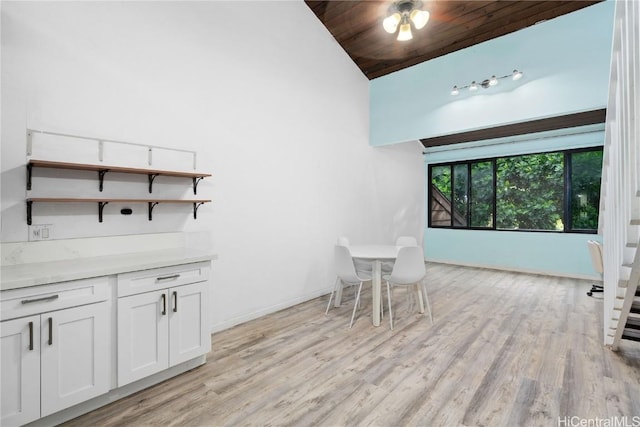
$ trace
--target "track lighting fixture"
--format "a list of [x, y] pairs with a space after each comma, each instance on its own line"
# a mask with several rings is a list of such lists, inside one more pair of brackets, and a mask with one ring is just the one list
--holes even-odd
[[497, 77], [493, 75], [489, 78], [485, 79], [478, 83], [474, 80], [468, 85], [460, 86], [454, 85], [450, 94], [454, 96], [459, 95], [461, 89], [467, 89], [472, 92], [476, 91], [481, 87], [485, 89], [496, 85], [500, 82], [498, 81], [506, 78], [510, 78], [515, 81], [521, 79], [523, 75], [523, 72], [516, 69], [514, 69], [512, 73], [503, 76]]

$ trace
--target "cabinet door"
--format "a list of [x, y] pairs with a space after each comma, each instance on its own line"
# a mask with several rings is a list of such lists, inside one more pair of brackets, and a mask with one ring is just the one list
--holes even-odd
[[103, 302], [41, 314], [41, 411], [43, 417], [81, 402], [108, 392], [111, 374], [108, 353], [110, 351], [111, 339], [108, 333], [108, 321], [109, 313], [107, 303]]
[[19, 319], [0, 322], [0, 353], [1, 374], [0, 381], [1, 403], [0, 411], [1, 415], [0, 424], [4, 426], [21, 425], [40, 418], [40, 316], [32, 316]]
[[208, 302], [208, 282], [201, 282], [170, 289], [171, 310], [170, 315], [170, 362], [172, 366], [209, 352], [211, 347], [210, 324], [206, 309]]
[[118, 333], [118, 353], [118, 385], [122, 386], [168, 368], [169, 364], [168, 347], [168, 334], [169, 302], [167, 290], [163, 290], [130, 296], [118, 299]]

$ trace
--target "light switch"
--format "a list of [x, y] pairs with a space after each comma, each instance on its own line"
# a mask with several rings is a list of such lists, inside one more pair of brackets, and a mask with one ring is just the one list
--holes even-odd
[[53, 224], [40, 224], [38, 225], [32, 225], [28, 227], [29, 232], [28, 241], [35, 241], [48, 240], [52, 239]]

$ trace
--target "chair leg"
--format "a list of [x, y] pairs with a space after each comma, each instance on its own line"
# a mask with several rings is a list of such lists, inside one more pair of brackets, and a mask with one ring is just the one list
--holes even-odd
[[352, 328], [356, 311], [358, 307], [360, 299], [360, 295], [362, 287], [362, 282], [360, 282], [358, 289], [358, 290], [354, 307], [349, 328]]
[[604, 290], [602, 285], [592, 284], [592, 288], [587, 293], [588, 296], [592, 296], [593, 294], [594, 293], [599, 292], [603, 292]]
[[331, 304], [331, 302], [340, 280], [341, 279], [337, 278], [333, 289], [330, 295], [330, 297], [325, 313], [325, 315], [327, 315]]
[[424, 304], [423, 291], [421, 286], [421, 282], [419, 282], [415, 284], [415, 292], [418, 302], [418, 310], [420, 314], [424, 314]]
[[428, 297], [425, 283], [423, 281], [422, 286], [422, 287], [424, 294], [424, 296], [425, 300], [429, 315], [430, 320], [432, 325], [433, 325], [433, 321], [432, 314]]
[[410, 291], [409, 287], [405, 287], [406, 298], [407, 302], [407, 313], [409, 313], [412, 311], [413, 307], [413, 295]]
[[387, 282], [387, 292], [388, 306], [390, 325], [390, 330], [393, 330], [393, 322], [392, 313], [391, 302], [391, 298], [390, 285], [388, 280]]

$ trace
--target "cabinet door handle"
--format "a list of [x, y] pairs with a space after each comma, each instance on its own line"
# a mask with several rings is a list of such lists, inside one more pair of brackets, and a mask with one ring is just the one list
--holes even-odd
[[52, 317], [49, 317], [48, 320], [49, 331], [48, 332], [49, 336], [48, 337], [48, 343], [50, 346], [53, 345], [53, 321]]
[[164, 292], [161, 297], [163, 306], [161, 314], [164, 315], [166, 315], [167, 314], [166, 309], [167, 309], [166, 304], [166, 295]]
[[58, 293], [57, 295], [53, 295], [45, 297], [32, 299], [26, 299], [21, 301], [21, 304], [26, 304], [38, 302], [52, 301], [58, 299], [59, 297]]
[[159, 277], [156, 278], [156, 282], [157, 281], [174, 280], [179, 278], [180, 276], [180, 274], [176, 274], [172, 275]]
[[178, 298], [177, 291], [174, 291], [173, 293], [174, 303], [173, 312], [177, 312], [178, 308]]
[[33, 336], [33, 322], [29, 322], [29, 351], [33, 351], [34, 347]]

